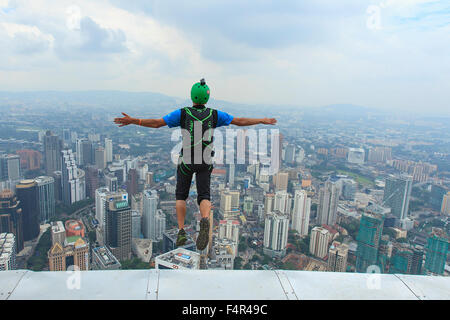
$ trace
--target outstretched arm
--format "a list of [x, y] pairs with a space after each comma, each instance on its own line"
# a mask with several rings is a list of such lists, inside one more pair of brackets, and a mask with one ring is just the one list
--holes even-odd
[[119, 127], [125, 126], [131, 124], [154, 128], [158, 128], [166, 125], [165, 121], [161, 118], [162, 119], [143, 119], [133, 118], [122, 112], [122, 114], [125, 116], [121, 118], [115, 118], [114, 121], [117, 124], [119, 124]]
[[230, 123], [239, 126], [248, 126], [260, 124], [274, 125], [277, 121], [275, 118], [237, 118], [235, 117]]

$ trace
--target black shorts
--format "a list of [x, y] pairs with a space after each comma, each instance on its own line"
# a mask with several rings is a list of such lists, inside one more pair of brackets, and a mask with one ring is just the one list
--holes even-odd
[[185, 200], [189, 197], [189, 192], [192, 181], [193, 174], [196, 174], [197, 199], [198, 205], [203, 199], [210, 200], [210, 179], [213, 166], [206, 164], [186, 164], [183, 161], [177, 168], [176, 200]]

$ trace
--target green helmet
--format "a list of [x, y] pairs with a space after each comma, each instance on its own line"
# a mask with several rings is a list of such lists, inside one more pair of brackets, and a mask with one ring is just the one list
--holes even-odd
[[199, 104], [203, 105], [206, 104], [209, 99], [210, 94], [210, 90], [206, 83], [204, 79], [201, 79], [200, 82], [194, 84], [191, 89], [191, 98], [194, 104]]

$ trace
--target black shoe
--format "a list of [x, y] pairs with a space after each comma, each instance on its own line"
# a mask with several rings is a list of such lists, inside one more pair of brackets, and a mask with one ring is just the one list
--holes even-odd
[[209, 219], [207, 218], [202, 218], [200, 222], [200, 230], [199, 234], [197, 238], [196, 245], [198, 250], [204, 250], [206, 247], [208, 243], [209, 239]]
[[176, 245], [177, 247], [182, 246], [186, 243], [187, 239], [185, 230], [184, 229], [180, 229], [178, 233], [177, 238]]

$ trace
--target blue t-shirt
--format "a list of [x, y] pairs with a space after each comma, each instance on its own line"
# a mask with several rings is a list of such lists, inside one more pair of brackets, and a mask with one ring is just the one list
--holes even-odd
[[[171, 128], [179, 126], [180, 126], [181, 112], [181, 108], [170, 113], [163, 117], [163, 119], [170, 129]], [[227, 126], [232, 122], [233, 118], [234, 117], [228, 114], [228, 113], [217, 110], [218, 119], [217, 120], [217, 126], [215, 127]]]

